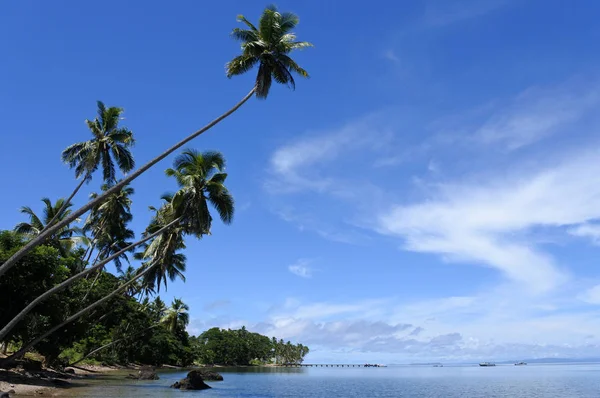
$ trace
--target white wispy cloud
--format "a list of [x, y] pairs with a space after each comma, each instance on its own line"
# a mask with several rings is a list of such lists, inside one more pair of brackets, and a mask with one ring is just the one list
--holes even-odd
[[494, 267], [502, 271], [511, 279], [523, 282], [540, 291], [552, 288], [564, 281], [566, 276], [551, 257], [539, 249], [534, 244], [521, 234], [515, 236], [512, 234], [527, 232], [537, 227], [566, 227], [584, 224], [600, 216], [600, 148], [575, 154], [555, 166], [548, 166], [530, 175], [516, 175], [508, 178], [501, 176], [483, 181], [447, 183], [439, 187], [432, 197], [425, 198], [422, 202], [410, 205], [399, 205], [379, 215], [379, 230], [383, 233], [401, 236], [404, 240], [406, 250], [438, 253], [451, 259]]
[[595, 84], [586, 83], [586, 87], [579, 87], [571, 82], [560, 86], [548, 88], [532, 88], [525, 91], [518, 96], [508, 105], [493, 114], [474, 134], [475, 139], [486, 144], [503, 144], [510, 150], [517, 149], [541, 140], [559, 131], [561, 127], [577, 120], [594, 106], [598, 104], [598, 92]]
[[[302, 302], [296, 299], [289, 300], [276, 312], [257, 322], [238, 321], [227, 319], [215, 319], [205, 325], [224, 327], [236, 327], [247, 326], [249, 330], [309, 345], [311, 349], [309, 361], [338, 360], [359, 361], [363, 358], [400, 363], [429, 360], [464, 361], [487, 358], [504, 359], [549, 357], [553, 356], [588, 357], [600, 354], [600, 339], [595, 335], [600, 325], [598, 313], [593, 311], [565, 313], [561, 308], [552, 306], [563, 299], [550, 299], [521, 294], [512, 284], [491, 290], [481, 291], [470, 297], [445, 297], [414, 302], [403, 302], [393, 298], [381, 299], [367, 299], [351, 302]], [[566, 302], [573, 303], [575, 299], [565, 291]], [[192, 322], [195, 331], [206, 323]]]
[[572, 235], [591, 239], [592, 242], [597, 245], [600, 245], [600, 224], [596, 223], [586, 223], [569, 229], [568, 232]]
[[288, 270], [293, 274], [305, 278], [311, 278], [313, 271], [311, 267], [309, 267], [310, 261], [305, 259], [301, 259], [293, 264], [288, 266]]
[[591, 304], [600, 305], [600, 284], [595, 286], [594, 286], [586, 290], [581, 294], [579, 295], [579, 299]]
[[385, 149], [393, 135], [389, 128], [382, 121], [378, 115], [370, 115], [359, 120], [353, 121], [339, 128], [317, 133], [308, 133], [291, 143], [278, 148], [271, 157], [270, 170], [273, 176], [266, 184], [267, 189], [273, 193], [289, 193], [307, 190], [317, 191], [321, 192], [331, 188], [335, 181], [330, 177], [325, 177], [321, 169], [338, 161], [342, 153], [345, 157], [354, 152], [360, 153]]
[[388, 49], [383, 53], [383, 57], [390, 61], [394, 62], [395, 63], [399, 63], [400, 61], [400, 59], [393, 49]]
[[423, 18], [423, 24], [427, 27], [440, 27], [483, 16], [509, 3], [509, 0], [464, 0], [460, 1], [430, 1], [425, 11]]

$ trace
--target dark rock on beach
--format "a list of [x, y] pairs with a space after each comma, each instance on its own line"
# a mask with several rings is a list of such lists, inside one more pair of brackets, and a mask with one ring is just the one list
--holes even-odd
[[176, 388], [182, 390], [199, 390], [210, 389], [211, 387], [204, 383], [204, 381], [201, 372], [197, 370], [193, 370], [188, 373], [186, 378], [174, 383], [171, 387]]
[[199, 369], [195, 370], [200, 373], [204, 381], [223, 381], [223, 376], [217, 372], [206, 369]]
[[42, 371], [43, 366], [41, 361], [39, 361], [31, 359], [25, 359], [21, 364], [23, 369], [27, 371], [32, 371], [36, 372], [38, 371]]

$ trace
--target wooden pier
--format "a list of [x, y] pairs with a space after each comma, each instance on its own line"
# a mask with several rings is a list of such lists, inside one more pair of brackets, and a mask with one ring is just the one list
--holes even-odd
[[386, 367], [385, 365], [377, 364], [282, 364], [276, 366], [285, 367], [315, 367], [342, 368], [346, 367], [347, 368], [352, 368], [375, 367]]

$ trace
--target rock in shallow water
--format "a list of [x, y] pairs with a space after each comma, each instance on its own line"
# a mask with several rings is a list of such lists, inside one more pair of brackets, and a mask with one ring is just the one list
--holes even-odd
[[217, 372], [206, 369], [199, 369], [195, 370], [200, 373], [204, 381], [223, 381], [223, 376]]
[[199, 390], [210, 389], [211, 387], [204, 383], [201, 372], [197, 371], [198, 370], [194, 370], [189, 372], [186, 378], [174, 383], [171, 387], [176, 388], [182, 390]]

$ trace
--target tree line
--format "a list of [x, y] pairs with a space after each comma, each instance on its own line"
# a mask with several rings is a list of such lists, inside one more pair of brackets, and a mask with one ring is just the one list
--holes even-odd
[[200, 363], [211, 365], [245, 366], [271, 363], [276, 364], [300, 364], [309, 352], [309, 348], [301, 344], [294, 345], [290, 341], [286, 342], [248, 331], [245, 327], [237, 330], [227, 329], [221, 329], [216, 327], [208, 330], [197, 337], [191, 337], [191, 343]]
[[[98, 100], [96, 117], [85, 121], [92, 138], [71, 145], [62, 152], [62, 160], [73, 169], [77, 183], [68, 197], [54, 200], [43, 198], [42, 213], [26, 205], [21, 210], [26, 219], [10, 230], [0, 231], [0, 339], [4, 352], [10, 347], [14, 349], [10, 356], [0, 359], [0, 366], [8, 366], [32, 350], [42, 353], [49, 361], [77, 360], [100, 348], [107, 351], [94, 356], [116, 355], [115, 360], [137, 360], [149, 363], [184, 363], [195, 358], [185, 328], [185, 316], [174, 322], [174, 313], [187, 311], [182, 302], [174, 302], [166, 311], [160, 304], [159, 291], [176, 278], [185, 279], [187, 260], [185, 255], [186, 239], [210, 236], [213, 219], [211, 208], [226, 225], [233, 221], [234, 200], [226, 186], [225, 158], [220, 152], [185, 149], [176, 156], [172, 168], [165, 169], [165, 174], [174, 180], [177, 191], [164, 194], [150, 210], [153, 214], [150, 223], [137, 237], [131, 226], [134, 189], [130, 184], [147, 170], [232, 114], [252, 97], [267, 99], [273, 81], [295, 88], [293, 73], [303, 77], [309, 76], [290, 56], [291, 51], [312, 46], [309, 42], [297, 41], [293, 30], [299, 20], [295, 14], [280, 12], [272, 5], [263, 10], [257, 27], [240, 14], [237, 19], [246, 27], [233, 29], [231, 36], [241, 42], [241, 54], [226, 64], [227, 78], [243, 74], [258, 66], [254, 85], [246, 96], [232, 108], [202, 128], [183, 139], [137, 169], [132, 150], [135, 140], [134, 132], [121, 125], [123, 109], [106, 105]], [[74, 204], [83, 185], [92, 183], [101, 173], [101, 182], [83, 205], [75, 209]], [[111, 273], [105, 268], [113, 265], [117, 272]], [[110, 351], [103, 347], [112, 344]]]

